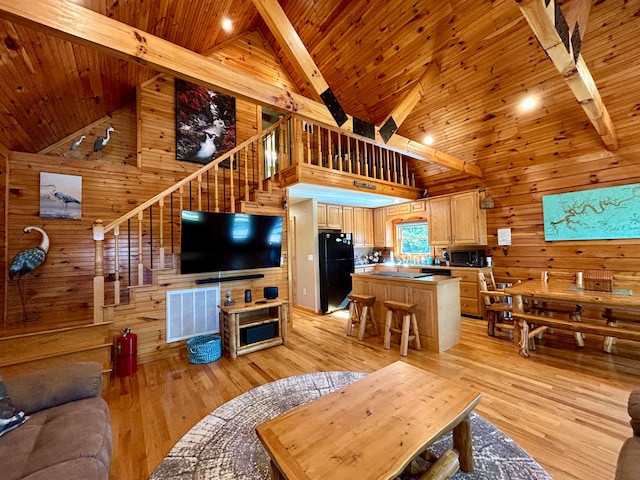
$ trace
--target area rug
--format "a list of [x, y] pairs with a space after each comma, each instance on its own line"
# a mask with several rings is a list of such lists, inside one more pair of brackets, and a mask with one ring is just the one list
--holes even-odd
[[[176, 444], [151, 475], [150, 480], [269, 480], [269, 457], [255, 434], [256, 426], [294, 408], [347, 385], [367, 375], [355, 372], [320, 372], [290, 377], [269, 383], [253, 389], [222, 405], [198, 423]], [[475, 470], [470, 473], [458, 472], [453, 479], [526, 480], [547, 480], [551, 478], [539, 464], [511, 439], [479, 414], [471, 413], [473, 453]], [[438, 456], [453, 445], [450, 433], [435, 443], [430, 449]]]

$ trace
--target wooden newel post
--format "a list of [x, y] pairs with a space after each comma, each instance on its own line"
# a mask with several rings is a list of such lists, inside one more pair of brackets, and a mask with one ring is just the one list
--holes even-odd
[[102, 323], [104, 320], [104, 259], [103, 253], [104, 231], [103, 221], [100, 219], [95, 219], [93, 227], [93, 237], [95, 245], [95, 271], [93, 285], [93, 294], [94, 312], [93, 319], [94, 323]]

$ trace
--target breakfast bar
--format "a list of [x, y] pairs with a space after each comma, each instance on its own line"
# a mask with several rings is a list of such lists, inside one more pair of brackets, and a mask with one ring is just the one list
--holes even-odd
[[373, 295], [377, 298], [373, 308], [373, 317], [380, 327], [379, 331], [384, 331], [385, 309], [382, 303], [387, 300], [413, 304], [417, 305], [416, 314], [421, 343], [427, 350], [435, 352], [443, 352], [457, 344], [460, 339], [460, 278], [454, 277], [406, 272], [375, 272], [362, 274], [352, 274], [353, 294]]

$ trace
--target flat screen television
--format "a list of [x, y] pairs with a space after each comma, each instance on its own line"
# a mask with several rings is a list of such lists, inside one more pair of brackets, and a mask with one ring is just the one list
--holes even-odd
[[184, 210], [181, 216], [182, 225], [181, 232], [181, 273], [185, 274], [276, 267], [281, 266], [282, 227], [283, 221], [282, 216], [192, 211]]

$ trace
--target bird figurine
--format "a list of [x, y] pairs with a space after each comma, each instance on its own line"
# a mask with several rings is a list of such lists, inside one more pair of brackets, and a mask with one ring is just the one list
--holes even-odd
[[73, 151], [77, 150], [80, 145], [82, 142], [86, 137], [85, 135], [82, 135], [78, 140], [74, 141], [72, 145], [70, 146], [70, 150]]
[[28, 322], [26, 308], [24, 299], [24, 295], [20, 281], [22, 277], [35, 269], [43, 263], [50, 246], [49, 237], [43, 229], [35, 226], [28, 226], [23, 229], [25, 234], [34, 230], [38, 232], [43, 236], [39, 246], [23, 250], [14, 256], [9, 269], [9, 276], [12, 280], [17, 277], [17, 283], [23, 310], [23, 321]]
[[110, 133], [115, 131], [116, 130], [112, 127], [108, 127], [106, 130], [106, 134], [103, 138], [102, 136], [97, 137], [94, 143], [93, 150], [94, 152], [99, 153], [101, 152], [109, 141], [110, 139]]
[[46, 185], [50, 190], [50, 195], [58, 201], [64, 205], [65, 211], [67, 210], [67, 204], [72, 203], [80, 204], [81, 202], [74, 197], [65, 193], [56, 191], [56, 185]]

